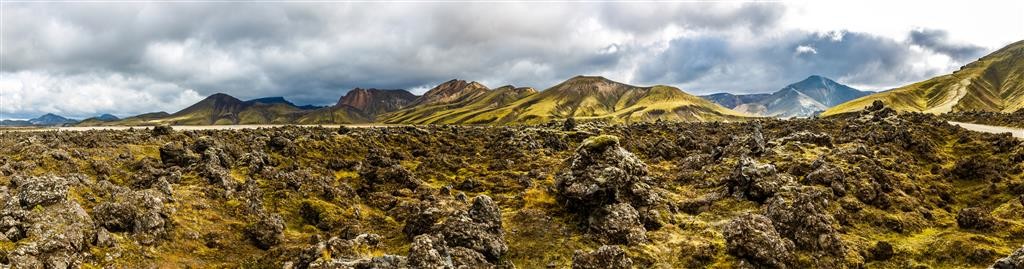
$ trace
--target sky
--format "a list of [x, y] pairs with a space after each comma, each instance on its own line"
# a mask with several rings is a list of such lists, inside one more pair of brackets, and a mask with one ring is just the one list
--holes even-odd
[[279, 95], [299, 104], [332, 105], [352, 87], [406, 89], [419, 94], [444, 81], [458, 79], [478, 81], [490, 87], [513, 85], [545, 89], [576, 75], [598, 75], [634, 85], [672, 85], [692, 94], [771, 92], [811, 75], [821, 75], [863, 90], [885, 90], [950, 72], [984, 55], [1024, 37], [1024, 1], [808, 1], [764, 2], [462, 2], [205, 2], [4, 2], [0, 6], [0, 118], [26, 119], [49, 112], [80, 119], [106, 113], [123, 116], [159, 111], [175, 112], [213, 93], [224, 92], [244, 100]]

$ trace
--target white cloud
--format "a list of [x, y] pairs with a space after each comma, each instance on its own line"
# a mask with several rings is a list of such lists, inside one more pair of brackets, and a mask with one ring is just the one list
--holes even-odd
[[800, 45], [796, 47], [795, 52], [797, 54], [817, 54], [817, 50], [814, 48], [810, 46], [802, 45]]
[[0, 99], [2, 103], [0, 110], [4, 118], [28, 118], [47, 113], [53, 113], [81, 119], [105, 113], [126, 116], [150, 112], [165, 111], [172, 113], [204, 98], [193, 89], [182, 88], [176, 85], [141, 77], [128, 77], [118, 74], [85, 74], [66, 76], [28, 71], [0, 74]]

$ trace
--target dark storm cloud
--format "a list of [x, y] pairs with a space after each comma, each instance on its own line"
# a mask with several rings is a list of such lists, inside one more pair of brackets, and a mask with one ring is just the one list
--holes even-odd
[[764, 92], [776, 90], [811, 75], [820, 75], [840, 80], [845, 83], [865, 85], [894, 85], [924, 79], [944, 70], [921, 65], [930, 54], [914, 50], [906, 42], [864, 33], [838, 31], [825, 33], [791, 32], [784, 38], [767, 42], [750, 44], [731, 42], [725, 37], [714, 37], [681, 38], [672, 41], [667, 49], [642, 65], [637, 74], [639, 80], [652, 83], [675, 83], [696, 92], [706, 93], [723, 91], [740, 92]]
[[909, 37], [910, 43], [923, 47], [959, 60], [970, 59], [975, 59], [983, 55], [986, 50], [982, 47], [970, 44], [958, 43], [950, 39], [948, 32], [943, 30], [927, 29], [918, 29], [910, 32]]
[[[767, 4], [722, 5], [716, 4], [685, 5], [673, 4], [640, 5], [611, 3], [599, 5], [539, 3], [330, 3], [317, 5], [274, 3], [16, 3], [5, 5], [4, 49], [2, 70], [16, 90], [4, 89], [7, 98], [1, 112], [26, 115], [55, 112], [85, 116], [97, 112], [141, 113], [143, 109], [176, 110], [187, 99], [223, 91], [244, 99], [268, 96], [285, 96], [298, 103], [329, 104], [353, 87], [424, 88], [454, 78], [545, 88], [573, 75], [618, 72], [649, 46], [634, 41], [668, 27], [721, 30], [774, 24], [784, 7]], [[95, 85], [94, 94], [130, 94], [147, 90], [139, 84], [108, 79], [117, 75], [129, 81], [150, 81], [175, 88], [141, 93], [153, 104], [137, 107], [118, 103], [118, 97], [107, 103], [78, 102], [76, 107], [47, 104], [57, 96], [84, 90], [82, 84]], [[25, 94], [28, 90], [44, 88], [48, 95]]]

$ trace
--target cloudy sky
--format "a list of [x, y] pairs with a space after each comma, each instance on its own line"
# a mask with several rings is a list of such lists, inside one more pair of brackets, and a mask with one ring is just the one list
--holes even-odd
[[213, 93], [222, 92], [244, 99], [281, 95], [299, 104], [330, 104], [353, 87], [401, 88], [420, 93], [441, 82], [454, 78], [479, 81], [492, 87], [510, 84], [544, 89], [577, 74], [602, 75], [611, 79], [639, 85], [669, 84], [695, 94], [722, 92], [746, 93], [774, 91], [815, 73], [867, 91], [886, 89], [949, 72], [992, 51], [1024, 37], [1024, 1], [843, 1], [807, 1], [803, 2], [569, 3], [451, 2], [334, 3], [132, 2], [2, 2], [0, 61], [0, 118], [30, 118], [47, 112], [81, 118], [107, 113], [123, 116], [156, 111], [174, 112]]

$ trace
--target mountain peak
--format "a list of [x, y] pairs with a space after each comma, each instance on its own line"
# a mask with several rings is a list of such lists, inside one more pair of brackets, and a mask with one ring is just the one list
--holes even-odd
[[831, 84], [838, 85], [842, 85], [829, 78], [823, 76], [817, 75], [811, 75], [806, 78], [798, 82], [788, 85], [789, 87], [800, 88], [804, 88], [811, 87], [833, 85]]
[[103, 114], [96, 117], [96, 119], [103, 121], [111, 121], [118, 120], [119, 118], [113, 115], [109, 114]]
[[449, 103], [454, 102], [468, 96], [475, 96], [486, 93], [489, 89], [482, 84], [474, 81], [472, 82], [468, 82], [464, 80], [454, 79], [438, 85], [431, 89], [415, 100], [411, 105]]
[[47, 113], [37, 118], [27, 120], [33, 125], [60, 125], [78, 122], [75, 120], [70, 119], [51, 113]]
[[417, 98], [416, 96], [406, 90], [398, 89], [354, 88], [340, 98], [336, 106], [348, 106], [359, 110], [371, 116], [401, 109]]
[[595, 82], [616, 83], [620, 83], [609, 79], [602, 76], [594, 76], [578, 75], [573, 77], [566, 81], [567, 82], [584, 82], [591, 83]]
[[805, 80], [805, 81], [810, 80], [832, 80], [825, 77], [818, 75], [809, 75]]
[[289, 101], [288, 101], [283, 97], [277, 96], [279, 97], [266, 97], [254, 99], [245, 102], [252, 103], [277, 104], [282, 104], [295, 105]]
[[208, 101], [220, 103], [220, 102], [241, 103], [242, 101], [230, 95], [223, 93], [216, 93], [209, 96], [202, 101]]

